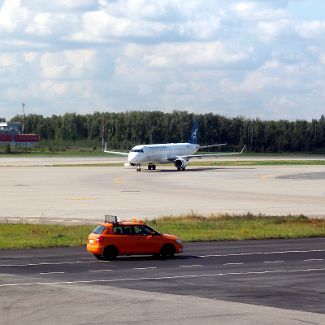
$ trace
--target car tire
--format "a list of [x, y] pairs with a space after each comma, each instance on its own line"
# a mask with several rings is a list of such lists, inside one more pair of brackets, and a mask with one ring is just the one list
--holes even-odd
[[103, 256], [98, 254], [92, 254], [99, 260], [103, 260]]
[[118, 254], [117, 248], [114, 246], [108, 246], [104, 249], [103, 254], [103, 259], [108, 260], [112, 260], [116, 259], [116, 258]]
[[166, 257], [173, 258], [174, 256], [176, 251], [174, 246], [171, 244], [167, 244], [163, 246], [160, 251], [160, 256], [161, 254], [162, 258], [168, 258]]

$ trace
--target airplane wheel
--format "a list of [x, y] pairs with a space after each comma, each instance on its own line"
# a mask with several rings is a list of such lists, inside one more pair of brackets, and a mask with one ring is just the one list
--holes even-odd
[[152, 166], [150, 165], [148, 165], [148, 170], [151, 170], [152, 168]]
[[185, 171], [185, 167], [184, 168], [183, 166], [182, 171]]
[[152, 168], [154, 170], [156, 170], [156, 165], [153, 165]]

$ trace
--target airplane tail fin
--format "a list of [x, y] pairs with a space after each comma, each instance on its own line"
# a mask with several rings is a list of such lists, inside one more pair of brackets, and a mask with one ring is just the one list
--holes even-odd
[[189, 139], [188, 143], [195, 144], [197, 144], [198, 131], [199, 121], [198, 117], [195, 117], [195, 118], [192, 130], [190, 139]]

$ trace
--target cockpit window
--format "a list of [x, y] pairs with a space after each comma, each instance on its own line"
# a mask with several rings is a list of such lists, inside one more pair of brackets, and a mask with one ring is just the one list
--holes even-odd
[[143, 153], [144, 152], [143, 149], [132, 149], [131, 152], [139, 152]]

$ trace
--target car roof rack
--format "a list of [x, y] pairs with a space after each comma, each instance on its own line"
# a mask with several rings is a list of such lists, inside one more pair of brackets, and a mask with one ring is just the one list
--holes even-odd
[[105, 214], [105, 223], [119, 224], [118, 223], [118, 221], [117, 216], [113, 215]]

